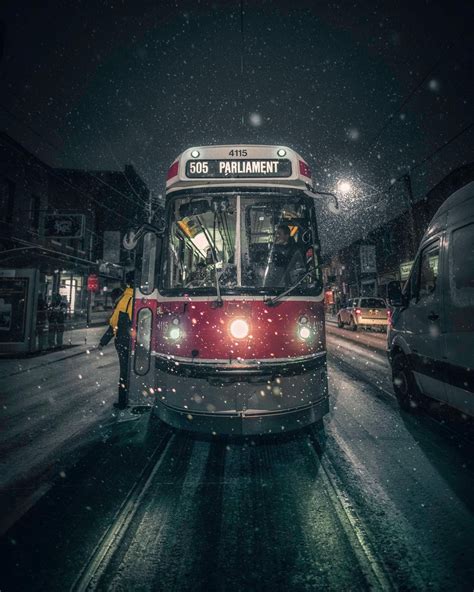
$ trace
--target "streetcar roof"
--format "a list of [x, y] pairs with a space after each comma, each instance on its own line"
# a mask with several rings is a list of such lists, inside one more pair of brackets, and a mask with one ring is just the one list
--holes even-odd
[[187, 149], [177, 157], [168, 170], [166, 185], [167, 196], [177, 191], [216, 188], [272, 188], [305, 190], [312, 187], [312, 177], [310, 168], [305, 160], [296, 152], [290, 148], [280, 145], [262, 145], [234, 144], [228, 145], [198, 146]]

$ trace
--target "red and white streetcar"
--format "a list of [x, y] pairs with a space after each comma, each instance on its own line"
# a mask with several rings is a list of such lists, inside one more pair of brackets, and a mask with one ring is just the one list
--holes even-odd
[[186, 150], [172, 164], [167, 175], [165, 220], [161, 231], [148, 226], [141, 230], [137, 260], [138, 264], [133, 321], [133, 340], [130, 373], [129, 397], [131, 406], [152, 405], [161, 419], [172, 426], [200, 432], [222, 434], [263, 434], [294, 430], [318, 421], [328, 412], [328, 399], [324, 315], [324, 299], [319, 257], [320, 250], [309, 166], [296, 152], [286, 147], [261, 145], [195, 147]]

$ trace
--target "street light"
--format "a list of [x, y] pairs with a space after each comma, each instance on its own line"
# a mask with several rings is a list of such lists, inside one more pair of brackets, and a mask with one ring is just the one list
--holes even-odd
[[344, 194], [350, 193], [353, 190], [352, 185], [349, 181], [345, 180], [341, 180], [337, 183], [337, 187], [340, 192]]
[[[355, 198], [356, 197], [361, 198], [359, 197], [369, 198], [378, 195], [384, 191], [357, 177], [353, 179], [340, 179], [337, 183], [336, 187], [338, 192], [347, 196]], [[365, 188], [371, 189], [374, 193], [365, 193]]]

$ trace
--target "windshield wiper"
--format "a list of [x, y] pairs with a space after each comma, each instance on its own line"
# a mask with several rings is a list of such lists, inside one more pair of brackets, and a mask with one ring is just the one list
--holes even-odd
[[276, 296], [268, 299], [264, 301], [269, 307], [274, 305], [300, 285], [304, 279], [316, 271], [312, 269], [307, 272], [296, 282], [291, 286]]
[[[220, 290], [219, 280], [217, 266], [217, 254], [215, 249], [215, 245], [212, 241], [209, 233], [202, 223], [199, 216], [196, 216], [197, 220], [200, 225], [203, 232], [209, 245], [212, 259], [213, 260], [215, 275], [215, 282], [217, 299], [211, 304], [215, 307], [220, 307], [223, 305], [223, 301]], [[216, 219], [216, 212], [214, 212], [214, 224]]]

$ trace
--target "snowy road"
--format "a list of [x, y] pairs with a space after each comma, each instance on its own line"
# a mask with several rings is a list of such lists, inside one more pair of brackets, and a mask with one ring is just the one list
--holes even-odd
[[[142, 445], [125, 440], [90, 443], [76, 464], [3, 538], [1, 553], [9, 568], [3, 590], [63, 590], [67, 589], [132, 590], [472, 590], [474, 584], [472, 557], [474, 542], [472, 445], [428, 415], [415, 417], [400, 413], [393, 395], [382, 335], [354, 334], [328, 325], [328, 340], [331, 410], [323, 431], [310, 431], [282, 439], [241, 442], [203, 439], [171, 431], [152, 418]], [[91, 372], [78, 381], [64, 378], [68, 372], [80, 373], [79, 357], [60, 373], [54, 371], [48, 384], [55, 394], [68, 393], [74, 412], [71, 433], [81, 431], [81, 420], [95, 414], [96, 420], [84, 420], [89, 434], [109, 416], [115, 378], [115, 353], [111, 351], [101, 361], [102, 388], [106, 384], [110, 398], [104, 406]], [[64, 420], [58, 430], [69, 429]]]
[[[103, 426], [107, 425], [112, 416], [111, 405], [116, 398], [117, 362], [114, 347], [103, 350], [103, 355], [85, 346], [17, 362], [2, 360], [0, 371], [1, 415], [0, 422], [0, 497], [2, 504], [0, 533], [40, 495], [45, 492], [73, 458], [82, 453], [85, 446], [99, 437]], [[103, 328], [91, 329], [92, 344], [102, 332]]]

